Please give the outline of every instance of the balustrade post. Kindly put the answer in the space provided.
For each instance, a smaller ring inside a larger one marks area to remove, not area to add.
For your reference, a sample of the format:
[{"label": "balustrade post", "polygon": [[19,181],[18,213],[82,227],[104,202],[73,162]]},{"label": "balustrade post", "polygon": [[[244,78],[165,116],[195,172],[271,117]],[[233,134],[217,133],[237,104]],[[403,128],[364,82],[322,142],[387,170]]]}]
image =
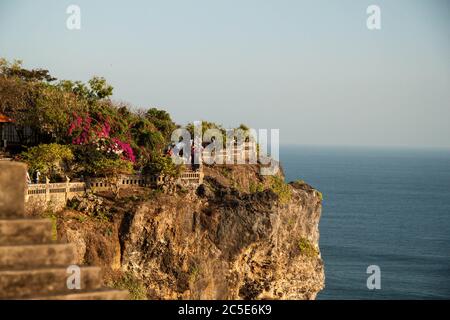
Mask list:
[{"label": "balustrade post", "polygon": [[66,183],[65,198],[66,203],[68,199],[69,198],[70,188],[70,179],[67,175],[66,177]]},{"label": "balustrade post", "polygon": [[45,179],[46,187],[46,202],[49,202],[50,200],[50,180],[46,175]]}]

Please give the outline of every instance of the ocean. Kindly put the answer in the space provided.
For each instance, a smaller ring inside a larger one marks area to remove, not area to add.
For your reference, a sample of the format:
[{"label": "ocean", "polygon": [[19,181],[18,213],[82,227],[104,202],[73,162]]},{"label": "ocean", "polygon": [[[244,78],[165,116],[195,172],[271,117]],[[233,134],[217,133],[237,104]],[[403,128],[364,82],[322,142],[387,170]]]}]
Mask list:
[{"label": "ocean", "polygon": [[[325,266],[325,289],[318,295],[317,299],[450,299],[450,151],[433,149],[413,149],[337,147],[285,146],[280,148],[280,158],[287,180],[302,179],[323,193],[323,209],[320,224],[320,247]],[[369,265],[378,265],[381,272],[381,289],[368,290],[366,283],[369,276],[366,272]]]}]

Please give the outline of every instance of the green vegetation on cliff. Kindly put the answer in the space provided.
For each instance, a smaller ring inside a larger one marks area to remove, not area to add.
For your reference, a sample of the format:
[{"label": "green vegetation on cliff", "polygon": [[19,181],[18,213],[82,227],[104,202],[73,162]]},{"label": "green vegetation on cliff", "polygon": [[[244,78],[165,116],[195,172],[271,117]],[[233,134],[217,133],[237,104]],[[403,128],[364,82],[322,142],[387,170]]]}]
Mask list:
[{"label": "green vegetation on cliff", "polygon": [[271,176],[272,181],[271,182],[270,189],[275,193],[278,195],[280,203],[284,204],[288,202],[291,199],[292,193],[291,187],[285,183],[284,178],[285,177],[277,176]]},{"label": "green vegetation on cliff", "polygon": [[146,111],[134,111],[128,106],[111,100],[113,89],[104,78],[94,77],[86,83],[78,81],[58,80],[50,75],[47,70],[38,69],[28,70],[22,67],[21,61],[9,62],[0,58],[0,113],[14,120],[14,125],[20,142],[18,150],[12,150],[16,153],[24,151],[18,159],[27,162],[32,170],[39,170],[46,175],[63,179],[65,175],[70,177],[84,175],[107,176],[144,167],[161,156],[172,131],[176,126],[167,112],[153,108]]},{"label": "green vegetation on cliff", "polygon": [[308,257],[314,258],[318,256],[319,252],[309,240],[305,238],[300,238],[298,241],[298,246],[301,254]]}]

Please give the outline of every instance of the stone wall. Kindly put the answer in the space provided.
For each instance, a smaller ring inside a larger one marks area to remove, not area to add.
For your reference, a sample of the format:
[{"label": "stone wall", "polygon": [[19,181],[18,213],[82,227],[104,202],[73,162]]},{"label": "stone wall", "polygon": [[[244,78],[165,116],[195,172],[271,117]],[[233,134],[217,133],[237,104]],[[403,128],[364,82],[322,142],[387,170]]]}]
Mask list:
[{"label": "stone wall", "polygon": [[[50,208],[54,210],[59,210],[65,207],[67,201],[78,195],[83,195],[87,190],[98,191],[105,191],[110,190],[110,183],[105,179],[89,179],[85,182],[70,182],[69,180],[64,183],[55,183],[35,184],[28,185],[25,198],[26,206],[29,209],[45,210],[46,208]],[[160,176],[122,175],[119,180],[120,186],[122,188],[141,186],[144,187],[156,187],[165,183],[164,177]],[[178,183],[189,185],[197,185],[203,183],[203,172],[186,170],[180,177]]]}]

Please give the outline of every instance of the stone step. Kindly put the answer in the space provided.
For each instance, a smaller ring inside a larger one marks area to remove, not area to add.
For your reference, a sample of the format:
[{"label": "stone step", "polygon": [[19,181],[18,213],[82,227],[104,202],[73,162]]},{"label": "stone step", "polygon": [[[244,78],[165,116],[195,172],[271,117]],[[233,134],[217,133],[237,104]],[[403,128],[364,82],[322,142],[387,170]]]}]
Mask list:
[{"label": "stone step", "polygon": [[0,245],[9,244],[35,244],[50,243],[52,240],[52,223],[50,219],[7,219],[5,220],[0,220]]},{"label": "stone step", "polygon": [[76,292],[60,295],[56,295],[38,296],[30,298],[33,300],[129,300],[129,292],[121,290],[116,290],[102,289],[100,290],[91,291],[85,292]]},{"label": "stone step", "polygon": [[[0,271],[0,299],[23,299],[41,296],[46,296],[53,295],[58,296],[66,294],[73,294],[74,290],[68,289],[67,280],[71,273],[68,273],[66,268],[44,268],[28,270]],[[100,267],[80,267],[80,278],[81,290],[87,291],[100,289],[102,280]]]},{"label": "stone step", "polygon": [[40,244],[38,245],[6,245],[0,246],[0,270],[10,269],[14,270],[23,269],[29,269],[37,267],[42,267],[59,266],[66,267],[70,265],[78,263],[76,256],[76,247],[72,244]]},{"label": "stone step", "polygon": [[0,161],[0,218],[7,218],[24,216],[25,191],[26,189],[26,165],[22,163],[6,161]]}]

